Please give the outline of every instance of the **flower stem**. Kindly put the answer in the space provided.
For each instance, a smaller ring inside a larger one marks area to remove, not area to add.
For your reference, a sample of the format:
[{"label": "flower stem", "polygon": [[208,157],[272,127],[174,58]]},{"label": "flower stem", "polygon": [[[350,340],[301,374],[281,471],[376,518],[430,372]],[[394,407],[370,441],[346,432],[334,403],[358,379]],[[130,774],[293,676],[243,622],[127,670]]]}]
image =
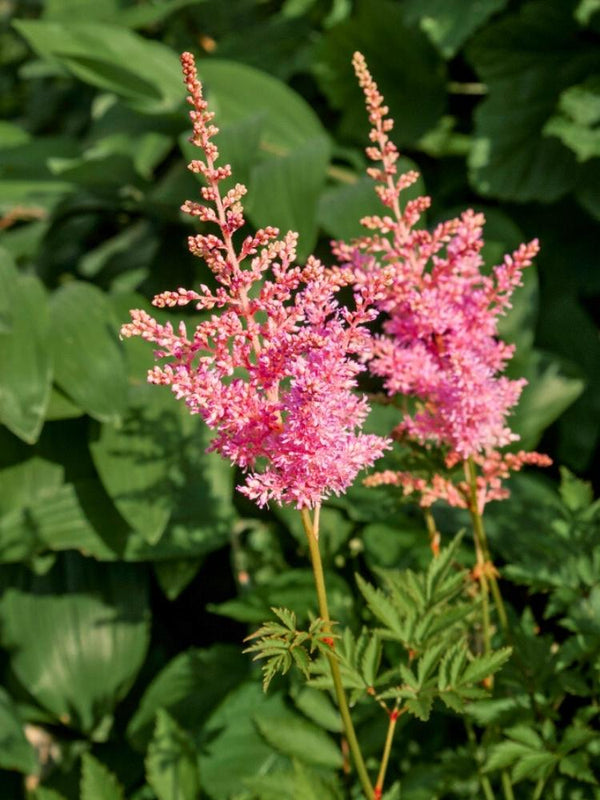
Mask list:
[{"label": "flower stem", "polygon": [[490,782],[487,776],[482,771],[481,765],[477,755],[478,744],[475,732],[473,726],[468,719],[464,718],[464,722],[466,729],[469,742],[475,762],[477,766],[477,775],[486,800],[495,800],[495,796]]},{"label": "flower stem", "polygon": [[477,577],[480,583],[482,602],[482,623],[484,643],[484,651],[486,655],[491,652],[489,604],[489,587],[486,572],[486,563],[482,535],[483,526],[481,516],[478,510],[477,499],[476,472],[472,461],[468,459],[465,463],[465,473],[469,488],[469,509],[473,524],[474,537],[477,567]]},{"label": "flower stem", "polygon": [[504,792],[505,800],[515,800],[515,799],[509,774],[507,770],[502,770],[501,776],[503,792]]},{"label": "flower stem", "polygon": [[477,482],[476,467],[473,459],[469,458],[465,463],[465,472],[469,486],[470,496],[469,509],[472,520],[476,544],[481,550],[484,567],[487,563],[491,567],[487,570],[490,582],[490,586],[499,620],[505,636],[510,639],[510,628],[506,611],[491,559],[489,547],[482,516],[478,509],[477,496]]},{"label": "flower stem", "polygon": [[[374,792],[360,748],[350,714],[347,698],[343,686],[338,662],[334,655],[327,655],[332,676],[337,703],[341,715],[345,733],[359,779],[367,800],[374,798]],[[319,610],[320,615],[325,624],[325,629],[331,632],[331,625],[323,569],[318,542],[319,532],[318,527],[319,507],[316,508],[313,521],[308,510],[304,508],[301,513],[304,527],[308,542],[318,600]]]},{"label": "flower stem", "polygon": [[397,706],[389,713],[389,724],[380,767],[374,791],[374,796],[375,800],[381,797],[392,746],[397,720],[405,710],[399,710]]}]

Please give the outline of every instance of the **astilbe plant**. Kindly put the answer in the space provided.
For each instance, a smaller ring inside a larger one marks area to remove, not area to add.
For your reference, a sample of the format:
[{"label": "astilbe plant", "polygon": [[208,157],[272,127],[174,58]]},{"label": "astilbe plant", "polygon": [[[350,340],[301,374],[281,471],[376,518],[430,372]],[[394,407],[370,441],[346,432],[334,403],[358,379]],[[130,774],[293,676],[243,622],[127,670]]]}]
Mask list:
[{"label": "astilbe plant", "polygon": [[[303,267],[295,264],[297,235],[266,227],[244,237],[243,185],[222,188],[231,177],[231,166],[219,164],[216,133],[191,54],[181,58],[192,111],[193,141],[202,154],[188,166],[203,178],[202,202],[187,201],[182,209],[203,224],[214,225],[218,232],[190,235],[189,249],[211,268],[218,287],[164,291],[152,301],[157,308],[193,305],[202,315],[189,333],[185,324],[161,324],[144,310],[131,311],[132,321],[122,327],[122,336],[139,336],[155,345],[160,364],[148,373],[152,383],[166,386],[215,432],[210,448],[231,461],[245,476],[238,490],[260,506],[273,502],[296,507],[302,516],[312,563],[319,610],[308,631],[298,631],[294,612],[275,608],[277,618],[251,636],[248,650],[264,661],[265,685],[295,665],[316,686],[334,691],[347,740],[364,795],[369,800],[381,798],[397,720],[406,712],[426,721],[436,698],[460,713],[468,700],[482,695],[482,686],[509,656],[509,648],[491,653],[487,584],[498,591],[480,516],[486,500],[506,496],[500,482],[509,469],[544,461],[538,454],[500,454],[499,449],[514,440],[505,418],[518,399],[523,383],[500,376],[513,349],[497,338],[497,318],[509,305],[510,296],[537,250],[537,243],[523,246],[488,277],[481,275],[482,216],[470,211],[429,231],[414,227],[429,201],[424,197],[400,207],[399,193],[417,178],[415,172],[396,178],[397,151],[387,135],[393,125],[361,55],[353,60],[365,97],[372,127],[369,156],[382,166],[368,170],[389,213],[362,220],[370,232],[355,243],[334,245],[341,267],[328,268],[311,256]],[[426,574],[389,574],[383,591],[360,579],[358,585],[370,612],[382,627],[356,635],[350,630],[339,630],[330,618],[319,544],[320,506],[328,496],[345,492],[363,468],[371,466],[391,445],[391,439],[362,433],[369,408],[366,397],[357,393],[357,377],[367,364],[374,375],[383,378],[388,393],[414,396],[419,404],[416,413],[406,415],[394,433],[443,450],[449,463],[465,462],[466,482],[458,485],[439,477],[430,482],[402,473],[382,473],[369,479],[420,491],[424,506],[439,497],[469,507],[474,519],[486,652],[471,652],[469,635],[475,607],[466,575],[456,564],[456,541],[434,558]],[[374,701],[387,714],[388,730],[376,782],[372,783],[351,718],[347,689],[353,698]],[[381,312],[386,315],[382,335],[373,337],[369,326]],[[344,287],[354,293],[352,309],[336,299]]]}]

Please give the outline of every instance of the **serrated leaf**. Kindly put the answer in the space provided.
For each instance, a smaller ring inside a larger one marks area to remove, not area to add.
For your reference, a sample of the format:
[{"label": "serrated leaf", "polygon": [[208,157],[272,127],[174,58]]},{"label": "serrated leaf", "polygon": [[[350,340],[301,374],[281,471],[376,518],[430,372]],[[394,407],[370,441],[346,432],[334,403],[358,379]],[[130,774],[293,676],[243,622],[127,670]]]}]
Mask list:
[{"label": "serrated leaf", "polygon": [[198,800],[200,788],[196,754],[191,738],[183,731],[166,711],[159,709],[157,713],[155,732],[152,740],[149,745],[146,761],[146,772],[148,781],[154,790],[158,800]]},{"label": "serrated leaf", "polygon": [[419,719],[426,722],[429,719],[433,705],[434,695],[429,692],[423,692],[414,697],[406,699],[404,705],[407,710]]},{"label": "serrated leaf", "polygon": [[485,766],[485,772],[487,772],[499,769],[503,769],[512,765],[525,755],[531,752],[527,746],[517,742],[511,741],[504,741],[491,747]]},{"label": "serrated leaf", "polygon": [[533,752],[525,755],[519,759],[513,768],[512,773],[512,779],[515,783],[520,781],[527,777],[533,777],[537,778],[548,775],[557,763],[557,755],[547,752]]},{"label": "serrated leaf", "polygon": [[401,635],[402,630],[397,611],[384,594],[363,579],[360,575],[356,575],[357,584],[366,601],[369,608],[377,619],[381,621],[391,633],[397,636]]},{"label": "serrated leaf", "polygon": [[512,653],[512,648],[506,647],[489,654],[476,657],[466,668],[460,677],[461,684],[478,683],[488,676],[493,674],[500,669],[505,662],[509,659]]},{"label": "serrated leaf", "polygon": [[116,777],[108,768],[89,753],[85,753],[82,758],[81,793],[81,800],[125,800],[123,789]]},{"label": "serrated leaf", "polygon": [[381,656],[381,644],[377,635],[372,634],[362,655],[361,662],[361,669],[365,682],[370,686],[374,686],[375,684]]}]

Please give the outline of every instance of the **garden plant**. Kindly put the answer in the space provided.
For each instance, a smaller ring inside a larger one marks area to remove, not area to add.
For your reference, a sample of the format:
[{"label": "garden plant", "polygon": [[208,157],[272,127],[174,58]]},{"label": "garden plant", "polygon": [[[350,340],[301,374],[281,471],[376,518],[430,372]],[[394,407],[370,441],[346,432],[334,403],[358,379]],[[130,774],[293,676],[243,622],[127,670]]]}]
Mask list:
[{"label": "garden plant", "polygon": [[[40,9],[18,8],[4,36],[29,89],[6,72],[8,123],[2,123],[0,278],[0,414],[3,463],[0,473],[0,667],[0,796],[20,800],[430,800],[446,798],[586,800],[600,797],[600,508],[591,487],[598,429],[597,338],[585,298],[597,289],[585,271],[595,256],[592,233],[599,208],[593,178],[600,155],[596,126],[599,10],[594,3],[422,3],[231,3],[98,4],[91,22],[89,6],[55,1]],[[297,84],[317,108],[325,95],[338,126],[335,142],[309,106],[281,80],[312,74],[317,84]],[[413,74],[395,91],[383,45],[397,42]],[[263,65],[230,30],[234,13],[264,42]],[[458,101],[456,117],[443,116],[439,78],[446,63]],[[186,130],[173,47],[179,46],[193,134]],[[415,164],[399,153],[395,138],[423,156],[431,197]],[[520,112],[503,108],[501,95],[516,80]],[[491,199],[529,204],[514,212],[528,236]],[[455,161],[469,156],[471,191],[461,185]],[[474,96],[476,136],[460,130]],[[560,283],[565,252],[579,279]],[[540,57],[562,43],[560,70]],[[86,91],[78,112],[65,113],[75,91]],[[422,112],[410,107],[426,91]]]}]

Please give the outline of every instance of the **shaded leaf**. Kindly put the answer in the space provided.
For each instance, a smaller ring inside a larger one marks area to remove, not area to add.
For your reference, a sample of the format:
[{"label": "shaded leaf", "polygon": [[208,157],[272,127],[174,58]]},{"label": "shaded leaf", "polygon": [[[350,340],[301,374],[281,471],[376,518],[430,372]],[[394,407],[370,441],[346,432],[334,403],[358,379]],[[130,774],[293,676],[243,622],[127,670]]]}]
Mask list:
[{"label": "shaded leaf", "polygon": [[89,753],[84,753],[82,760],[81,791],[81,800],[124,800],[124,795],[123,790],[116,777],[108,768]]},{"label": "shaded leaf", "polygon": [[155,730],[153,738],[149,745],[146,760],[146,772],[148,781],[154,790],[158,800],[196,800],[199,795],[199,779],[195,749],[189,736],[184,732],[164,709],[158,709]]},{"label": "shaded leaf", "polygon": [[37,771],[38,763],[34,751],[23,732],[23,725],[16,708],[7,692],[0,686],[0,768],[6,770],[16,770],[30,775]]}]

